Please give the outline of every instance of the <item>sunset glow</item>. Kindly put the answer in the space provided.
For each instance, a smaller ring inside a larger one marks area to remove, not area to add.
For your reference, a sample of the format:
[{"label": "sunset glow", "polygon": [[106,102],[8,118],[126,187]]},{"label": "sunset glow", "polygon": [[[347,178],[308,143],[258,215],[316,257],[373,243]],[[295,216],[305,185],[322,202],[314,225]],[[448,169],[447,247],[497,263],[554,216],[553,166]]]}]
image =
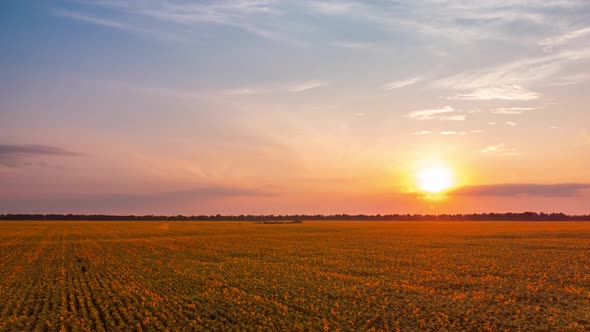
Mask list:
[{"label": "sunset glow", "polygon": [[452,172],[447,168],[443,167],[434,167],[421,170],[417,173],[417,179],[419,188],[424,191],[431,193],[438,193],[442,191],[446,190],[452,187],[454,182]]},{"label": "sunset glow", "polygon": [[590,118],[588,94],[590,90],[590,5],[587,0],[547,1],[385,1],[286,1],[282,0],[140,1],[57,0],[53,1],[4,1],[0,13],[0,74],[0,213],[229,214],[347,213],[352,214],[557,211],[574,214],[587,213],[590,199]]},{"label": "sunset glow", "polygon": [[589,331],[590,160],[590,0],[52,0],[0,0],[0,331],[9,331],[395,331]]}]

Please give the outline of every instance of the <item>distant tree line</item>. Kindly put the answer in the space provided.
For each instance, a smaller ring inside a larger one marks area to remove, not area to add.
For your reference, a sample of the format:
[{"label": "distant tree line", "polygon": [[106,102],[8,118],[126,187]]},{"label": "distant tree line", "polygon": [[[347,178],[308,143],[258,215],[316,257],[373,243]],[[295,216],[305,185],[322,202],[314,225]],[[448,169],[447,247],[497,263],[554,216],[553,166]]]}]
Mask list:
[{"label": "distant tree line", "polygon": [[342,221],[350,220],[373,221],[590,221],[590,215],[567,215],[563,213],[548,213],[524,212],[522,213],[492,213],[470,214],[388,214],[366,215],[362,214],[354,215],[345,214],[327,215],[212,215],[198,215],[186,216],[182,215],[170,216],[148,215],[139,216],[133,215],[89,215],[67,214],[0,214],[0,220],[19,220],[88,221],[252,221],[256,222],[273,221],[337,220]]}]

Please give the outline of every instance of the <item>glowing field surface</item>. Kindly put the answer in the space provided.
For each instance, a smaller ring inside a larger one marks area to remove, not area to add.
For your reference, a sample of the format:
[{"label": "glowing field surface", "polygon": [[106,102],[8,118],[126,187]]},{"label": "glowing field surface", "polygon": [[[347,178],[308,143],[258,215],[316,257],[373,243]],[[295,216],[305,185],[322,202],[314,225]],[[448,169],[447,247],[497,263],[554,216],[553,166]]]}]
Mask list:
[{"label": "glowing field surface", "polygon": [[265,225],[243,222],[0,222],[0,331],[45,330],[87,331],[118,330],[289,331],[445,330],[504,331],[577,331],[590,329],[590,223],[460,222],[310,222],[290,225]]}]

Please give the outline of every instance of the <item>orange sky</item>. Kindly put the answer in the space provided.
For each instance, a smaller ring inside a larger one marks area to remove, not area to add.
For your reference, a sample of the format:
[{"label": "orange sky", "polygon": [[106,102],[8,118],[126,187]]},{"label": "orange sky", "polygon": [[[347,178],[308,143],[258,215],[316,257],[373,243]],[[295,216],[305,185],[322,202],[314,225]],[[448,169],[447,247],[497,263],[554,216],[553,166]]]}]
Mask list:
[{"label": "orange sky", "polygon": [[[4,51],[0,65],[0,213],[27,212],[172,214],[261,213],[419,213],[531,211],[590,213],[590,119],[587,92],[590,88],[590,7],[585,0],[469,3],[451,0],[425,3],[377,1],[226,1],[197,3],[148,1],[125,3],[63,0],[49,4],[23,1],[4,5],[0,15],[0,43]],[[440,195],[427,195],[419,188],[415,174],[434,166],[447,168],[453,175],[453,186]]]}]

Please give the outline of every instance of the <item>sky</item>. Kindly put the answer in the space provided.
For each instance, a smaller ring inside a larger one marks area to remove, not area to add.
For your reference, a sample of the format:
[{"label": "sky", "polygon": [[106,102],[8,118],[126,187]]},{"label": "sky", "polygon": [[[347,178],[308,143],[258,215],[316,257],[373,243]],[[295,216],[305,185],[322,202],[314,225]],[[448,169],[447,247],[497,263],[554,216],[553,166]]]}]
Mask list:
[{"label": "sky", "polygon": [[[586,0],[431,0],[367,1],[245,0],[223,1],[139,0],[79,0],[33,1],[1,1],[0,7],[0,213],[216,214],[455,213],[526,211],[590,214],[590,3]],[[440,166],[452,173],[452,188],[434,196],[419,189],[415,174]]]}]

